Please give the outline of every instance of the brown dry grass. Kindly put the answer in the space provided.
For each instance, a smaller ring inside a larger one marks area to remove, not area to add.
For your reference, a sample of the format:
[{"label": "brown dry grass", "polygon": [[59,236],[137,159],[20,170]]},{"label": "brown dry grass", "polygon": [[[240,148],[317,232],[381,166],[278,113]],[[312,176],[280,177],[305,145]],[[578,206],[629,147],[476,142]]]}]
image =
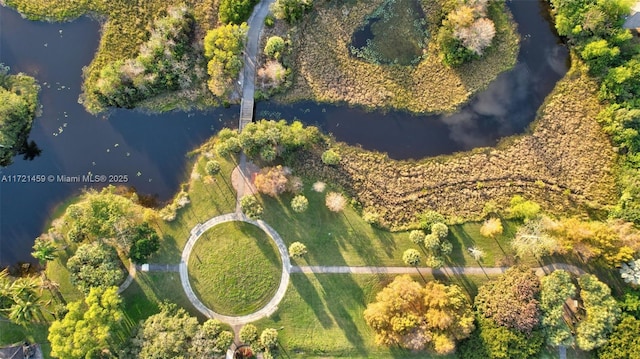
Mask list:
[{"label": "brown dry grass", "polygon": [[315,11],[307,20],[292,31],[295,59],[295,76],[293,89],[278,99],[288,102],[310,99],[325,102],[340,102],[368,107],[396,108],[416,112],[444,112],[451,111],[464,102],[474,93],[488,85],[499,73],[512,67],[516,62],[519,38],[511,20],[506,13],[498,11],[495,17],[497,33],[492,47],[487,50],[485,57],[455,69],[448,68],[441,63],[435,41],[443,13],[438,1],[421,1],[428,20],[430,39],[427,58],[415,67],[382,65],[375,65],[352,57],[349,53],[352,33],[363,23],[366,16],[378,7],[384,0],[372,0],[353,3],[317,2]]},{"label": "brown dry grass", "polygon": [[615,201],[615,183],[614,168],[616,156],[609,141],[596,121],[596,116],[602,107],[596,96],[596,83],[579,70],[574,70],[560,82],[547,100],[530,134],[510,139],[497,148],[483,148],[467,153],[426,159],[418,162],[399,161],[391,160],[384,154],[369,152],[342,144],[336,146],[342,157],[339,167],[322,165],[319,152],[307,154],[296,166],[304,175],[336,182],[360,202],[367,211],[376,211],[380,216],[380,224],[393,230],[411,228],[418,214],[432,208],[454,220],[479,219],[485,202],[492,200],[505,207],[512,195],[521,194],[540,203],[545,209],[553,213],[568,213],[587,207],[599,209]]}]

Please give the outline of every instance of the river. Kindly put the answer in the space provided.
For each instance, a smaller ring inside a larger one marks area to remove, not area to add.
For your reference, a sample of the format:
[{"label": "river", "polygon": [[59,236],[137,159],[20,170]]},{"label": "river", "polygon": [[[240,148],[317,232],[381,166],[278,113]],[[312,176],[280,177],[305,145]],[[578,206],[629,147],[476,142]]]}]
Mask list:
[{"label": "river", "polygon": [[[77,176],[90,173],[96,175],[120,174],[129,176],[129,184],[142,193],[156,196],[160,200],[169,200],[186,174],[186,154],[224,126],[237,127],[238,106],[206,112],[175,112],[159,115],[147,115],[136,111],[120,110],[111,111],[108,115],[92,116],[77,102],[82,80],[82,67],[89,64],[99,42],[99,24],[85,17],[68,23],[44,23],[25,20],[12,10],[0,6],[0,62],[10,66],[13,72],[23,72],[35,77],[41,85],[42,115],[35,120],[30,137],[43,152],[31,161],[16,157],[13,164],[0,170],[0,175],[50,175]],[[453,115],[413,115],[400,111],[369,111],[341,105],[316,104],[309,102],[283,105],[267,101],[257,104],[256,117],[299,119],[306,124],[315,125],[332,134],[339,140],[368,149],[387,152],[391,158],[406,159],[452,153],[495,144],[500,138],[523,132],[554,85],[567,71],[567,51],[554,33],[541,1],[515,0],[508,3],[518,25],[522,40],[517,64],[514,69],[504,73]],[[40,183],[0,183],[0,266],[26,261],[34,262],[30,255],[33,241],[43,230],[55,206],[79,191],[85,185],[80,183],[61,183],[56,181]]]}]

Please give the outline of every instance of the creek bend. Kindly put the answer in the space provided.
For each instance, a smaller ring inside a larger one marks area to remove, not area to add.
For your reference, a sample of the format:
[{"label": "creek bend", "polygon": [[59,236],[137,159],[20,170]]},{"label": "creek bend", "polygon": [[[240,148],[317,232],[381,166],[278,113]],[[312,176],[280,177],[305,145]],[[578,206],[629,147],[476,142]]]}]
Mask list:
[{"label": "creek bend", "polygon": [[[35,119],[29,139],[34,141],[43,152],[32,160],[23,160],[21,156],[16,157],[13,164],[0,170],[0,176],[27,175],[79,176],[88,174],[101,175],[128,175],[127,185],[135,187],[140,193],[154,195],[161,201],[171,198],[187,174],[187,159],[185,155],[223,127],[237,127],[238,106],[216,109],[206,112],[174,112],[157,115],[150,115],[128,110],[113,110],[107,115],[91,116],[78,102],[82,80],[82,67],[90,63],[99,42],[99,24],[85,17],[66,23],[49,23],[28,21],[12,10],[0,6],[0,62],[10,66],[13,72],[23,72],[36,78],[42,87],[40,95],[42,115]],[[449,115],[414,115],[400,111],[368,111],[353,107],[306,102],[284,105],[271,102],[257,102],[256,118],[300,119],[305,124],[318,126],[339,140],[371,150],[386,152],[394,159],[414,159],[469,150],[478,147],[495,145],[500,138],[523,132],[534,118],[539,107],[568,68],[568,53],[553,30],[543,1],[513,0],[507,3],[517,23],[522,42],[517,64],[512,70],[502,73],[484,90],[475,95],[456,113]],[[20,262],[35,262],[30,254],[34,239],[42,232],[55,207],[88,184],[56,181],[41,183],[0,183],[0,267]]]}]

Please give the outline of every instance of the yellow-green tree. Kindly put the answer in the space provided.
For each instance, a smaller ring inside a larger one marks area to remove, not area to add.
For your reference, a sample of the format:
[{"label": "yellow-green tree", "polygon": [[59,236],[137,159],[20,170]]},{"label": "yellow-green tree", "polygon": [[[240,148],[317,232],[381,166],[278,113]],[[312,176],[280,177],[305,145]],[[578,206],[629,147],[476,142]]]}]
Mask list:
[{"label": "yellow-green tree", "polygon": [[84,302],[80,301],[69,303],[67,306],[68,312],[62,320],[54,321],[50,328],[48,338],[51,344],[51,355],[56,358],[73,359],[81,359],[87,357],[87,354],[108,350],[112,340],[112,333],[122,318],[121,301],[115,286],[107,289],[92,288]]},{"label": "yellow-green tree", "polygon": [[456,342],[469,336],[474,328],[474,320],[469,301],[457,285],[447,285],[437,282],[430,282],[424,287],[414,281],[406,274],[395,278],[393,282],[376,295],[376,302],[369,304],[364,312],[365,321],[376,332],[376,342],[381,345],[391,346],[396,345],[413,350],[420,350],[429,349],[441,354],[450,353],[455,350]]},{"label": "yellow-green tree", "polygon": [[243,65],[241,53],[243,48],[248,28],[246,22],[240,25],[228,24],[209,31],[205,37],[204,42],[205,56],[209,59],[208,68],[208,72],[210,76],[209,87],[213,94],[220,97],[229,92]]}]

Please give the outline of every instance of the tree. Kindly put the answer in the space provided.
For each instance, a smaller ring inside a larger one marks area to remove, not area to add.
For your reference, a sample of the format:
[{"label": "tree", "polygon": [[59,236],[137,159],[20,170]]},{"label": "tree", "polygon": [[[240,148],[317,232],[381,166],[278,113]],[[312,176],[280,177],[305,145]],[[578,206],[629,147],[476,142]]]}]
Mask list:
[{"label": "tree", "polygon": [[124,278],[124,273],[115,249],[99,241],[91,243],[81,245],[73,256],[67,261],[67,268],[69,269],[71,282],[83,293],[89,293],[92,287],[105,288],[119,285]]},{"label": "tree", "polygon": [[475,305],[478,311],[483,317],[488,318],[498,325],[517,330],[527,334],[532,332],[539,324],[539,304],[537,298],[540,291],[540,282],[532,270],[519,266],[510,268],[496,280],[485,284],[479,290],[475,300]]},{"label": "tree", "polygon": [[434,223],[445,223],[445,219],[443,215],[435,211],[429,211],[425,212],[419,216],[419,227],[429,232],[431,231],[431,228]]},{"label": "tree", "polygon": [[132,244],[129,251],[129,256],[135,263],[140,264],[145,262],[149,256],[158,251],[160,247],[160,242],[159,237],[156,231],[150,227],[149,223],[143,223],[143,224],[136,226],[133,231],[134,235],[133,234]]},{"label": "tree", "polygon": [[41,300],[36,291],[40,288],[33,277],[21,277],[14,280],[10,278],[6,269],[0,272],[0,312],[11,321],[19,325],[26,326],[31,323],[41,319],[41,311],[44,304]]},{"label": "tree", "polygon": [[563,270],[557,270],[541,279],[540,306],[542,315],[541,322],[546,338],[548,344],[554,346],[568,346],[573,345],[574,339],[570,328],[565,321],[565,301],[576,296],[576,288],[571,279],[571,275],[567,272]]},{"label": "tree", "polygon": [[422,350],[428,348],[433,350],[440,354],[451,353],[455,348],[455,342],[468,337],[474,328],[472,311],[469,302],[459,287],[455,285],[447,285],[437,282],[430,282],[423,288],[406,274],[395,278],[393,282],[376,295],[376,301],[369,304],[364,312],[365,322],[376,332],[376,343],[388,346],[398,345],[411,350]]},{"label": "tree", "polygon": [[532,255],[536,258],[539,259],[544,256],[552,254],[558,250],[558,242],[554,237],[548,234],[545,228],[545,220],[540,218],[528,221],[522,226],[518,230],[514,238],[511,242],[511,246],[514,248],[517,257],[522,258]]},{"label": "tree", "polygon": [[601,282],[594,275],[586,274],[578,278],[578,282],[581,290],[579,295],[582,299],[585,313],[584,319],[578,325],[576,331],[576,342],[579,348],[586,351],[589,351],[602,346],[606,344],[608,335],[612,332],[620,316],[620,310],[607,285]]},{"label": "tree", "polygon": [[54,321],[50,326],[48,338],[51,344],[51,356],[66,359],[85,359],[90,352],[101,351],[108,348],[114,340],[112,334],[123,317],[121,309],[121,300],[115,287],[105,288],[92,288],[84,301],[71,302],[67,306],[68,312],[63,319]]},{"label": "tree", "polygon": [[273,328],[268,328],[264,330],[263,330],[260,336],[260,342],[263,347],[268,350],[269,350],[273,349],[277,347],[278,339],[278,330]]},{"label": "tree", "polygon": [[39,261],[41,265],[49,261],[54,260],[57,256],[57,249],[54,242],[50,239],[45,239],[41,237],[36,238],[31,255]]},{"label": "tree", "polygon": [[290,24],[296,23],[301,20],[302,16],[312,8],[313,4],[313,0],[276,0],[271,9],[274,15],[278,19],[282,19],[286,20]]},{"label": "tree", "polygon": [[511,198],[510,202],[510,206],[508,212],[511,218],[522,219],[526,221],[535,218],[540,212],[540,206],[536,203],[529,200],[525,200],[522,196],[516,195]]},{"label": "tree", "polygon": [[256,327],[252,324],[245,324],[240,330],[239,334],[239,338],[241,342],[246,344],[251,345],[256,343],[258,339],[258,331]]},{"label": "tree", "polygon": [[242,211],[251,219],[260,219],[263,213],[263,207],[258,201],[256,197],[252,195],[246,195],[241,198],[240,203]]},{"label": "tree", "polygon": [[485,237],[494,238],[499,235],[503,234],[503,228],[501,220],[498,218],[491,218],[484,221],[482,226],[480,229],[480,234]]},{"label": "tree", "polygon": [[328,165],[338,165],[341,160],[341,155],[337,152],[331,149],[330,149],[323,152],[321,158],[323,163],[327,164]]},{"label": "tree", "polygon": [[279,59],[283,50],[285,49],[285,41],[281,37],[277,36],[271,36],[267,41],[264,50],[264,54],[268,57],[275,59]]},{"label": "tree", "polygon": [[448,235],[448,229],[447,225],[441,222],[435,222],[431,227],[431,233],[434,234],[441,240],[445,239]]},{"label": "tree", "polygon": [[204,41],[205,56],[209,59],[208,68],[208,72],[210,76],[209,87],[213,94],[220,97],[230,90],[242,67],[243,63],[241,54],[248,29],[246,22],[239,25],[229,24],[216,28],[207,32]]},{"label": "tree", "polygon": [[294,212],[300,213],[304,212],[308,209],[308,205],[309,203],[307,198],[303,195],[297,195],[292,199],[291,203],[291,207]]},{"label": "tree", "polygon": [[221,0],[219,7],[218,14],[220,21],[223,23],[239,24],[247,20],[249,17],[253,8],[258,1],[256,0]]},{"label": "tree", "polygon": [[215,160],[210,160],[208,161],[207,161],[205,166],[205,170],[207,174],[213,176],[219,173],[221,169],[221,166],[219,162]]},{"label": "tree", "polygon": [[485,255],[484,251],[479,248],[476,246],[472,247],[469,247],[468,250],[470,255],[478,262],[480,262],[483,258]]},{"label": "tree", "polygon": [[328,209],[333,212],[339,212],[343,211],[346,205],[346,198],[342,194],[335,192],[327,192],[325,203]]},{"label": "tree", "polygon": [[407,265],[413,266],[417,266],[419,265],[421,260],[421,256],[419,252],[417,250],[413,249],[407,249],[403,254],[402,258],[404,263]]},{"label": "tree", "polygon": [[233,342],[234,336],[230,331],[222,330],[221,322],[215,319],[210,319],[203,323],[200,329],[195,335],[192,340],[191,348],[189,350],[189,357],[194,359],[199,358],[213,358],[220,356],[226,352]]},{"label": "tree", "polygon": [[622,319],[615,328],[609,338],[608,342],[597,351],[599,359],[640,359],[640,354],[637,348],[640,348],[640,336],[637,335],[640,333],[640,319],[634,317],[629,315],[624,315]]},{"label": "tree", "polygon": [[490,46],[495,35],[495,27],[493,21],[487,18],[480,18],[473,22],[470,26],[461,28],[454,31],[454,36],[460,40],[461,40],[463,46],[480,56],[482,55],[485,48]]},{"label": "tree", "polygon": [[477,321],[478,325],[477,329],[468,340],[462,342],[458,351],[459,357],[467,359],[531,359],[538,358],[540,351],[544,344],[544,337],[540,331],[534,331],[528,334],[502,326],[500,326],[487,318],[479,317]]},{"label": "tree", "polygon": [[421,230],[412,230],[409,234],[409,239],[415,244],[419,245],[423,245],[425,236],[424,232]]},{"label": "tree", "polygon": [[623,263],[619,271],[623,280],[627,283],[636,286],[640,285],[640,259],[635,259],[637,260],[627,263]]},{"label": "tree", "polygon": [[267,167],[262,169],[255,177],[254,183],[258,191],[273,197],[276,197],[286,190],[288,181],[287,174],[284,168],[280,165],[273,167]]},{"label": "tree", "polygon": [[293,242],[289,247],[289,253],[291,257],[296,258],[300,258],[307,254],[307,249],[305,245],[303,243],[299,242]]}]

